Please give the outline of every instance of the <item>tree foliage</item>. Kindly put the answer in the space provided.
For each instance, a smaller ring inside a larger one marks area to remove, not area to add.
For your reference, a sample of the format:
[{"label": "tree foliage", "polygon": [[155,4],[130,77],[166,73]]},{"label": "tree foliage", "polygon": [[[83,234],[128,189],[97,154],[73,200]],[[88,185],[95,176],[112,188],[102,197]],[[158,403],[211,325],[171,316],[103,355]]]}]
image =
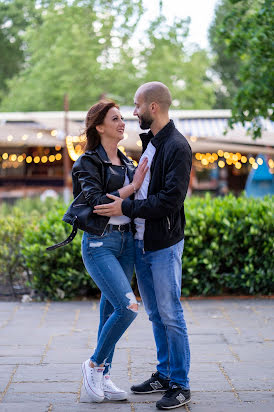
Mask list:
[{"label": "tree foliage", "polygon": [[[145,35],[146,39],[142,44],[137,43],[135,37],[136,28],[143,13],[142,0],[75,0],[69,2],[65,0],[40,2],[41,7],[37,10],[36,0],[28,0],[33,7],[33,17],[20,35],[21,43],[26,48],[18,68],[6,82],[8,90],[1,102],[0,110],[9,111],[62,110],[64,92],[69,94],[70,110],[85,110],[103,95],[116,99],[122,105],[132,104],[135,91],[143,81],[158,80],[167,84],[171,89],[177,108],[211,108],[214,103],[214,90],[206,75],[210,63],[205,51],[197,50],[189,56],[184,49],[184,41],[187,35],[188,21],[176,20],[169,26],[162,15],[153,21]],[[14,4],[21,0],[9,0]]]},{"label": "tree foliage", "polygon": [[236,95],[237,91],[241,84],[237,74],[238,74],[241,61],[237,56],[228,55],[227,48],[226,39],[220,36],[219,31],[223,23],[225,17],[232,11],[233,5],[230,0],[224,0],[218,4],[215,11],[215,15],[209,30],[209,39],[211,48],[214,53],[214,58],[212,64],[212,68],[221,81],[216,82],[216,97],[215,108],[230,109],[232,100]]},{"label": "tree foliage", "polygon": [[273,0],[230,0],[231,5],[225,0],[223,3],[227,9],[216,28],[213,45],[220,42],[224,49],[224,53],[218,55],[219,62],[222,58],[222,66],[226,65],[226,59],[237,63],[231,70],[229,66],[226,74],[233,75],[233,70],[235,78],[234,87],[239,81],[238,88],[232,101],[232,116],[230,125],[240,122],[243,124],[250,122],[250,128],[255,138],[261,135],[261,124],[260,117],[274,119],[272,107],[273,101],[273,69],[274,65],[273,58],[274,16]]},{"label": "tree foliage", "polygon": [[162,82],[168,84],[176,106],[180,108],[195,109],[211,109],[215,101],[213,85],[206,73],[211,64],[205,51],[197,48],[189,56],[185,50],[185,45],[188,34],[189,19],[184,20],[177,18],[172,26],[167,25],[165,17],[161,15],[153,21],[147,32],[149,43],[144,49],[141,54],[141,59],[144,70],[143,81],[146,82],[161,79]]}]

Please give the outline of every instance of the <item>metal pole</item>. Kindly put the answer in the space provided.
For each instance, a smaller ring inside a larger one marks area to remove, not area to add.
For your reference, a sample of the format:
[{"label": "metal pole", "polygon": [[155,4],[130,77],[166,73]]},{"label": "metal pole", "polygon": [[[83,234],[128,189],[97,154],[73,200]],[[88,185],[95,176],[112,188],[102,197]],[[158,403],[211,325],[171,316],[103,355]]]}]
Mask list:
[{"label": "metal pole", "polygon": [[70,188],[70,161],[66,143],[66,137],[67,137],[69,133],[68,126],[68,119],[69,103],[68,94],[64,94],[64,126],[65,140],[65,144],[63,152],[64,178],[64,201],[66,204],[69,203],[71,195]]}]

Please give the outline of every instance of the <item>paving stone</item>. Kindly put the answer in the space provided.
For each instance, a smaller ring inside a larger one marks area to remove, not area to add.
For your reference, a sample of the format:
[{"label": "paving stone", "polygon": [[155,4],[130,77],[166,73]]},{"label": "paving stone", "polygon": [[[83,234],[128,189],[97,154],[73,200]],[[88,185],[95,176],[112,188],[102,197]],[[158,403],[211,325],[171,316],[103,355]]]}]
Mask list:
[{"label": "paving stone", "polygon": [[40,382],[12,383],[9,388],[9,394],[22,393],[26,394],[29,393],[62,393],[60,392],[67,393],[77,393],[79,389],[80,383],[80,378],[79,381],[69,382]]},{"label": "paving stone", "polygon": [[16,382],[33,382],[37,381],[42,382],[62,382],[79,380],[81,376],[81,368],[79,364],[64,364],[56,364],[44,365],[46,364],[38,365],[31,365],[19,366],[14,376],[13,381]]},{"label": "paving stone", "polygon": [[240,404],[236,406],[236,405],[232,408],[229,406],[225,405],[221,405],[216,408],[213,404],[210,408],[208,406],[194,405],[196,404],[189,403],[186,410],[190,411],[191,412],[210,412],[215,410],[218,412],[269,412],[273,412],[273,408],[272,408],[268,406],[263,406],[261,409],[258,405],[246,404]]},{"label": "paving stone", "polygon": [[[10,365],[1,365],[0,374],[0,393],[4,391],[14,370],[15,368],[14,366]],[[1,394],[0,397],[1,399]]]},{"label": "paving stone", "polygon": [[257,390],[269,390],[273,389],[274,385],[274,379],[273,374],[274,366],[274,362],[272,362],[261,364],[260,362],[256,363],[252,362],[248,363],[247,362],[243,363],[241,362],[237,364],[226,364],[224,361],[223,366],[225,371],[229,377],[232,383],[236,390],[246,390],[250,389]]},{"label": "paving stone", "polygon": [[[105,401],[100,405],[90,402],[82,384],[81,363],[93,353],[97,338],[97,329],[99,321],[99,301],[86,301],[84,302],[63,302],[23,304],[15,302],[0,302],[0,411],[15,412],[36,412],[45,411],[84,412],[92,410],[130,412],[156,411],[155,402],[162,397],[162,393],[137,395],[130,392],[131,385],[146,380],[156,369],[157,362],[155,345],[151,326],[142,304],[139,309],[139,315],[117,344],[111,373],[113,381],[122,388],[128,391],[129,399],[124,402],[113,402]],[[274,410],[273,387],[273,341],[274,300],[253,299],[245,300],[236,299],[220,300],[205,299],[182,302],[187,322],[191,348],[191,362],[190,379],[192,395],[192,401],[185,410],[196,412],[266,412]]]},{"label": "paving stone", "polygon": [[92,411],[113,412],[123,411],[124,412],[132,412],[131,406],[130,403],[126,402],[111,402],[103,401],[103,402],[99,404],[89,402],[85,403],[69,404],[61,404],[53,405],[52,412],[85,412]]},{"label": "paving stone", "polygon": [[[36,403],[44,402],[46,401],[51,404],[56,403],[73,403],[77,401],[78,393],[70,393],[66,392],[62,393],[42,393],[30,392],[26,393],[20,392],[8,392],[5,396],[3,400],[0,404],[0,408],[4,403],[33,403],[33,408],[31,411],[35,411]],[[16,412],[16,408],[15,411]]]},{"label": "paving stone", "polygon": [[259,405],[262,404],[262,406],[266,404],[271,403],[273,406],[274,398],[274,391],[257,391],[252,390],[248,391],[238,391],[240,398],[243,402],[253,402]]},{"label": "paving stone", "polygon": [[25,403],[21,404],[17,403],[4,403],[0,404],[0,411],[3,412],[48,412],[50,404],[51,403],[45,402],[40,402],[39,404],[33,405],[33,402],[28,402],[30,403]]}]

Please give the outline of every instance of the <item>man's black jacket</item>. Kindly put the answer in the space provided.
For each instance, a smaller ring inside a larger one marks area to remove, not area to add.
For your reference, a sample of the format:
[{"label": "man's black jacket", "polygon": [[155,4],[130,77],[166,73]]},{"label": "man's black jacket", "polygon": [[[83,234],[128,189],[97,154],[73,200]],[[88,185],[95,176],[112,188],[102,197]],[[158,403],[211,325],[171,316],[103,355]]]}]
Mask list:
[{"label": "man's black jacket", "polygon": [[133,219],[137,217],[146,219],[145,223],[144,242],[144,249],[148,251],[153,251],[169,247],[175,244],[184,238],[184,228],[185,224],[184,203],[188,187],[192,162],[192,154],[191,149],[186,139],[176,128],[172,120],[154,136],[151,132],[140,135],[143,145],[143,152],[150,141],[156,149],[151,166],[151,179],[149,185],[147,199],[141,200],[135,200],[125,199],[122,203],[122,208],[123,214]]}]

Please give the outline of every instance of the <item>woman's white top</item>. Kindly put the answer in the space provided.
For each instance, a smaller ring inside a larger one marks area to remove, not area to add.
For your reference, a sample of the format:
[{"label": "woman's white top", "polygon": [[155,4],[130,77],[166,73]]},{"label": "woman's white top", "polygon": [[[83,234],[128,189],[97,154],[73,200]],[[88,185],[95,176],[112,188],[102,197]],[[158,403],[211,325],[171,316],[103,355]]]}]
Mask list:
[{"label": "woman's white top", "polygon": [[[112,216],[109,221],[108,223],[110,224],[117,225],[126,224],[130,222],[131,220],[130,218],[124,215],[120,216]],[[128,177],[126,172],[123,187],[128,185],[130,182]]]}]

